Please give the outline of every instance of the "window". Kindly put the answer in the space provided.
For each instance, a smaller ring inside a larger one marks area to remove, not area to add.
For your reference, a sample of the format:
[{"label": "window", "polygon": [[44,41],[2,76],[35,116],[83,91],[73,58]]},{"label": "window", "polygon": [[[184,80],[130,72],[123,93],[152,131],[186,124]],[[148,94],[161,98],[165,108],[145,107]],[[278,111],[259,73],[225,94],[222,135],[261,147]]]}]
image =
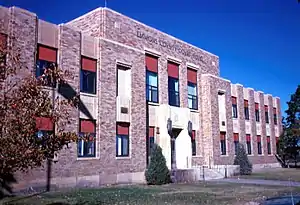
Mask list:
[{"label": "window", "polygon": [[193,129],[191,138],[192,150],[192,156],[196,156],[196,131],[194,130]]},{"label": "window", "polygon": [[235,149],[235,153],[236,155],[238,151],[239,141],[239,134],[238,133],[234,133],[234,143]]},{"label": "window", "polygon": [[250,134],[246,134],[246,142],[247,150],[247,154],[250,155],[252,154],[251,139],[251,138]]},{"label": "window", "polygon": [[157,103],[159,102],[158,97],[158,58],[148,55],[147,54],[145,59],[146,63],[146,98],[148,102],[152,102]]},{"label": "window", "polygon": [[225,132],[221,132],[220,135],[220,141],[221,151],[221,155],[226,155],[226,133]]},{"label": "window", "polygon": [[95,157],[96,151],[96,124],[95,120],[80,119],[79,136],[80,138],[78,142],[78,157]]},{"label": "window", "polygon": [[267,136],[267,150],[269,156],[271,153],[271,149],[270,136]]},{"label": "window", "polygon": [[[53,69],[56,67],[57,63],[57,49],[56,49],[41,45],[38,45],[37,59],[36,66],[36,77],[39,77],[43,75],[46,68],[47,69]],[[47,86],[51,86],[54,87],[56,86],[56,82],[52,81],[49,79]]]},{"label": "window", "polygon": [[188,105],[190,109],[194,109],[196,110],[198,109],[198,105],[197,88],[197,71],[192,69],[189,69],[188,67],[187,71],[188,87]]},{"label": "window", "polygon": [[169,105],[179,107],[180,105],[179,87],[179,79],[178,81],[179,73],[179,65],[176,64],[171,62],[168,62],[168,87]]},{"label": "window", "polygon": [[46,117],[37,117],[36,120],[36,127],[38,131],[36,134],[37,137],[39,138],[46,137],[48,135],[53,134],[54,129],[54,125],[51,119],[52,118]]},{"label": "window", "polygon": [[269,106],[265,105],[265,119],[266,123],[269,123],[269,116],[268,107]]},{"label": "window", "polygon": [[260,122],[259,108],[259,104],[257,103],[255,103],[255,114],[256,122]]},{"label": "window", "polygon": [[275,125],[277,125],[277,112],[276,108],[273,108],[274,122]]},{"label": "window", "polygon": [[276,153],[279,154],[279,137],[276,137]]},{"label": "window", "polygon": [[82,56],[81,58],[81,62],[80,81],[80,91],[85,93],[96,94],[96,75],[97,61],[93,59],[92,59]]},{"label": "window", "polygon": [[150,157],[151,153],[154,143],[155,129],[155,127],[149,127],[149,133],[148,144],[149,142],[148,147],[148,154]]},{"label": "window", "polygon": [[245,120],[249,120],[249,109],[248,100],[244,100],[244,108]]},{"label": "window", "polygon": [[124,157],[129,156],[129,123],[122,123],[118,122],[117,124],[117,128],[116,145],[116,156],[119,157]]},{"label": "window", "polygon": [[257,143],[258,155],[262,155],[262,147],[261,140],[261,136],[257,136]]},{"label": "window", "polygon": [[237,118],[238,116],[237,105],[237,101],[236,97],[232,97],[232,112],[233,118]]}]

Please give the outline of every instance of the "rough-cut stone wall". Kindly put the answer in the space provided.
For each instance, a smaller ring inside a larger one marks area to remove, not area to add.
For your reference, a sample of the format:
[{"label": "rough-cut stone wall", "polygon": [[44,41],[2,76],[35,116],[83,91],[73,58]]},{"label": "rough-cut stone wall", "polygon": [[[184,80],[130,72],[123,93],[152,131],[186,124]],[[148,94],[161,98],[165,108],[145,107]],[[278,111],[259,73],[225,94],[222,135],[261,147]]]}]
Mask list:
[{"label": "rough-cut stone wall", "polygon": [[237,97],[238,95],[237,102],[238,111],[239,129],[239,142],[243,144],[246,149],[245,143],[246,145],[246,133],[245,120],[244,103],[244,95],[243,90],[244,90],[242,86],[241,85],[237,85]]}]

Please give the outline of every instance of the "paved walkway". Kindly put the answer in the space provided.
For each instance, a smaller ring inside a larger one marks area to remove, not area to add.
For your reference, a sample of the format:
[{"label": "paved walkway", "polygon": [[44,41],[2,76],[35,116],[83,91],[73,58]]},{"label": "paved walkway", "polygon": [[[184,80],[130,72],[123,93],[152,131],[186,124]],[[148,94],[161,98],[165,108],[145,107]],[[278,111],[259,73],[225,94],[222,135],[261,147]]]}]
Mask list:
[{"label": "paved walkway", "polygon": [[251,184],[265,185],[276,186],[285,186],[300,187],[300,182],[281,181],[277,180],[270,180],[252,179],[243,179],[231,178],[227,178],[225,179],[218,179],[208,180],[211,181],[221,182],[232,183]]}]

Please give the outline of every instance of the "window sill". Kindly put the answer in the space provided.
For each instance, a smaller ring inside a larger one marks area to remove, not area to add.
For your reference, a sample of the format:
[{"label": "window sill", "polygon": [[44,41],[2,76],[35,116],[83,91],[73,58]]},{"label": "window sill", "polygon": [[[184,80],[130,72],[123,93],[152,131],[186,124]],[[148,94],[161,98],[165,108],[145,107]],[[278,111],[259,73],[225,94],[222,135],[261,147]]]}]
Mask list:
[{"label": "window sill", "polygon": [[190,111],[195,113],[199,113],[199,110],[197,109],[198,110],[190,108]]},{"label": "window sill", "polygon": [[229,155],[227,154],[225,155],[220,155],[220,157],[229,157]]},{"label": "window sill", "polygon": [[101,158],[99,157],[77,157],[77,159],[75,160],[80,161],[93,160],[98,160]]},{"label": "window sill", "polygon": [[148,105],[159,106],[159,103],[152,102],[148,102]]},{"label": "window sill", "polygon": [[82,95],[83,96],[96,97],[97,97],[97,94],[86,93],[84,92],[80,92],[80,97]]},{"label": "window sill", "polygon": [[123,156],[119,156],[115,158],[118,160],[130,160],[132,158],[130,156],[126,156],[122,157]]},{"label": "window sill", "polygon": [[200,155],[195,155],[193,156],[192,154],[192,158],[202,158],[204,156]]}]

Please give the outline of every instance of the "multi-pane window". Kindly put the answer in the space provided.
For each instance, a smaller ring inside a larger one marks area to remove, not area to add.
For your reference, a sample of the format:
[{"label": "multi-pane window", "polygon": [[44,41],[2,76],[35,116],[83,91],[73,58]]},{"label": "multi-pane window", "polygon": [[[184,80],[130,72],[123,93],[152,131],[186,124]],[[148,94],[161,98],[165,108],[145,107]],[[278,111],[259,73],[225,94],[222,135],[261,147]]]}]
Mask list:
[{"label": "multi-pane window", "polygon": [[149,127],[149,131],[148,144],[148,153],[150,157],[152,150],[154,143],[155,131],[155,127]]},{"label": "multi-pane window", "polygon": [[159,102],[158,97],[158,58],[153,56],[148,55],[147,54],[145,58],[146,70],[146,98],[148,102],[152,102],[157,103]]},{"label": "multi-pane window", "polygon": [[[54,69],[57,64],[57,49],[42,45],[38,45],[37,59],[36,64],[36,77],[39,77],[43,75],[45,71],[45,69]],[[52,82],[50,78],[47,85],[50,86],[56,86],[56,82],[53,81]]]},{"label": "multi-pane window", "polygon": [[187,70],[188,88],[188,105],[190,109],[194,109],[196,110],[198,109],[198,105],[197,88],[197,71],[189,68]]},{"label": "multi-pane window", "polygon": [[277,125],[277,109],[275,108],[273,108],[273,112],[274,118],[273,116],[274,120],[274,124]]},{"label": "multi-pane window", "polygon": [[196,131],[194,130],[193,129],[191,138],[192,152],[192,156],[196,156]]},{"label": "multi-pane window", "polygon": [[169,105],[179,107],[180,105],[179,85],[179,65],[172,62],[168,62],[168,87]]},{"label": "multi-pane window", "polygon": [[259,104],[257,103],[255,103],[255,116],[256,122],[260,122],[260,117],[259,108]]},{"label": "multi-pane window", "polygon": [[238,151],[239,141],[239,134],[238,133],[234,133],[234,141],[235,153],[236,155]]},{"label": "multi-pane window", "polygon": [[268,107],[269,106],[265,105],[265,119],[266,123],[269,123],[269,114]]},{"label": "multi-pane window", "polygon": [[232,97],[232,114],[233,118],[238,118],[237,103],[237,98],[236,97]]},{"label": "multi-pane window", "polygon": [[247,154],[250,155],[252,154],[251,139],[251,138],[250,134],[246,134],[246,142],[247,150]]},{"label": "multi-pane window", "polygon": [[262,155],[262,149],[261,136],[257,136],[257,150],[258,148],[257,152],[258,150],[258,155]]},{"label": "multi-pane window", "polygon": [[267,136],[267,152],[270,156],[271,152],[271,147],[270,136]]},{"label": "multi-pane window", "polygon": [[116,145],[116,156],[118,157],[122,157],[129,156],[129,123],[118,122],[117,124],[117,128]]},{"label": "multi-pane window", "polygon": [[225,132],[221,132],[220,135],[220,143],[221,151],[221,155],[226,155],[226,133]]},{"label": "multi-pane window", "polygon": [[80,91],[85,93],[96,94],[96,77],[97,65],[97,61],[94,59],[89,58],[82,56],[81,58],[81,62],[80,81]]},{"label": "multi-pane window", "polygon": [[249,120],[249,107],[248,100],[244,100],[244,108],[245,120]]},{"label": "multi-pane window", "polygon": [[78,149],[78,157],[95,157],[96,155],[96,124],[95,120],[81,119],[80,120],[79,134]]},{"label": "multi-pane window", "polygon": [[36,134],[38,138],[40,138],[44,137],[49,134],[52,134],[54,130],[54,125],[51,119],[52,118],[46,117],[37,117],[36,120],[36,127],[38,131]]}]

